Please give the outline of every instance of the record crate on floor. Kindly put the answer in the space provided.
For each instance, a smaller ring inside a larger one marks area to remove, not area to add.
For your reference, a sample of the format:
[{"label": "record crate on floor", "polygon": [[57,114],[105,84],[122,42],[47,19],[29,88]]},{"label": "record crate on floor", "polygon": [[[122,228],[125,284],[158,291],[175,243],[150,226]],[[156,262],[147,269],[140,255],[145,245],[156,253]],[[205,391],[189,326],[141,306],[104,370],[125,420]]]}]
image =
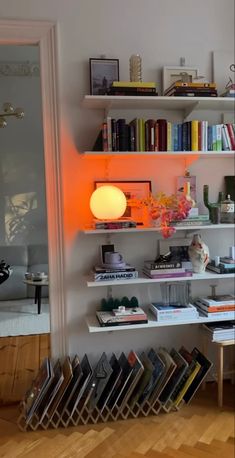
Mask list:
[{"label": "record crate on floor", "polygon": [[113,421],[141,416],[158,415],[160,411],[168,412],[179,409],[183,404],[188,404],[211,368],[212,364],[196,347],[190,353],[183,346],[178,351],[173,348],[169,351],[164,348],[151,349],[138,355],[132,350],[127,356],[123,353],[117,358],[113,353],[110,360],[104,352],[93,369],[86,354],[80,361],[77,355],[72,360],[67,356],[61,365],[60,359],[53,364],[49,358],[45,358],[36,378],[21,404],[21,413],[17,423],[21,431],[65,427],[82,424]]}]

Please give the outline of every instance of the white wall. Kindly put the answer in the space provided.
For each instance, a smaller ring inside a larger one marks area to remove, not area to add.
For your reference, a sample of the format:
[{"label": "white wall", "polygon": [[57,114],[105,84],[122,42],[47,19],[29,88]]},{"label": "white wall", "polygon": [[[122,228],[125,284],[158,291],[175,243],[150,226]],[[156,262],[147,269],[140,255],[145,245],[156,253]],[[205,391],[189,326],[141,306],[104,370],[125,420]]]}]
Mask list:
[{"label": "white wall", "polygon": [[[104,161],[98,160],[92,163],[79,157],[79,151],[91,148],[104,114],[83,109],[81,105],[82,98],[89,90],[89,57],[98,57],[103,53],[109,58],[120,58],[120,79],[128,79],[129,56],[138,52],[143,58],[143,76],[145,80],[161,82],[161,69],[163,65],[179,65],[180,56],[185,56],[187,65],[199,68],[200,72],[208,78],[212,78],[212,50],[230,49],[234,40],[234,0],[179,0],[118,0],[47,0],[35,1],[0,0],[0,15],[6,18],[55,20],[58,24],[59,48],[59,77],[60,87],[59,98],[61,110],[61,133],[63,166],[65,239],[67,259],[66,269],[67,287],[67,310],[69,345],[69,353],[86,351],[90,354],[99,353],[103,350],[120,350],[130,348],[138,348],[153,344],[161,343],[167,345],[183,343],[193,345],[196,341],[197,327],[193,327],[147,331],[128,331],[105,335],[89,335],[84,322],[84,314],[97,308],[97,301],[106,294],[104,288],[88,290],[85,286],[82,276],[95,262],[99,244],[104,242],[104,238],[86,237],[77,230],[86,219],[86,209],[95,178],[104,179],[107,172]],[[135,171],[135,163],[130,160],[126,161],[121,175],[117,175],[116,161],[110,163],[109,172],[110,178],[129,179],[153,179],[155,190],[174,191],[175,176],[183,173],[185,166],[184,161],[170,161],[164,165],[160,162],[151,161],[139,163],[139,169]],[[197,174],[200,187],[204,183],[210,183],[212,201],[223,186],[223,175],[232,173],[233,165],[229,159],[223,163],[205,160],[201,169],[198,164],[192,166],[191,171]],[[156,246],[156,236],[152,234],[146,237],[140,234],[128,239],[125,235],[114,239],[118,248],[130,262],[138,262],[151,255]],[[131,293],[138,293],[141,299],[146,300],[146,289],[142,286],[138,286],[137,291],[131,288]],[[209,232],[204,237],[216,253],[216,234],[212,241]],[[155,298],[160,292],[151,286],[150,291]],[[204,293],[208,292],[205,282],[200,290]],[[231,233],[223,235],[223,241],[229,237]],[[124,288],[116,294],[122,294],[126,292]],[[199,200],[203,197],[199,188]],[[226,286],[220,285],[221,292]]]}]

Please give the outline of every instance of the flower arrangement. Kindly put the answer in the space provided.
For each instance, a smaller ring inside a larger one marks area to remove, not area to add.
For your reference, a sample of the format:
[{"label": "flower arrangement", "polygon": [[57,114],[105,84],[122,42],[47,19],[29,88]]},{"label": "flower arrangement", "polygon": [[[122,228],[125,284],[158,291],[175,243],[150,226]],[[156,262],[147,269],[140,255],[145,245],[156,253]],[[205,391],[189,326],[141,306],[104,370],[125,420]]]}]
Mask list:
[{"label": "flower arrangement", "polygon": [[160,227],[162,234],[164,238],[168,238],[174,234],[176,230],[173,226],[169,225],[173,221],[179,221],[184,219],[188,216],[189,212],[192,207],[192,200],[188,199],[186,195],[183,195],[179,197],[174,194],[168,196],[162,192],[155,195],[157,196],[151,195],[145,199],[139,200],[139,205],[144,207],[148,209],[149,214],[152,219],[156,221],[156,226]]}]

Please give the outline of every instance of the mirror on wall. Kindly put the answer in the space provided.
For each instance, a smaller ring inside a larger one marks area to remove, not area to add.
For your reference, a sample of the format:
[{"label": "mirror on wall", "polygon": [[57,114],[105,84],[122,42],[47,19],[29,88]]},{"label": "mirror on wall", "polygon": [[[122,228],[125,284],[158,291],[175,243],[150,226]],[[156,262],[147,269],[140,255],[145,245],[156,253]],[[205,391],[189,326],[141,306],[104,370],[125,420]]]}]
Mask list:
[{"label": "mirror on wall", "polygon": [[11,268],[11,274],[4,282],[0,283],[0,337],[4,336],[49,333],[49,329],[48,249],[46,199],[42,118],[39,47],[35,45],[0,45],[0,110],[1,118],[5,121],[0,128],[0,261],[4,260]]}]

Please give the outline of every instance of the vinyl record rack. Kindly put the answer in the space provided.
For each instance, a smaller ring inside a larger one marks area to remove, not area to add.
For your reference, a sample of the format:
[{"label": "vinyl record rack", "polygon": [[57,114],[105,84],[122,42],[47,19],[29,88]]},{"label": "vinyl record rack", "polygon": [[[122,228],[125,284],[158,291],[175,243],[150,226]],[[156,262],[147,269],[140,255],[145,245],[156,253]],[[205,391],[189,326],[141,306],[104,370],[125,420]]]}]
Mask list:
[{"label": "vinyl record rack", "polygon": [[[21,406],[21,413],[17,423],[20,430],[24,431],[31,430],[35,431],[38,429],[44,429],[64,427],[83,425],[90,423],[95,424],[99,422],[115,421],[120,420],[125,420],[129,418],[136,418],[140,416],[146,417],[149,415],[158,415],[162,407],[162,405],[158,399],[156,399],[151,402],[145,401],[141,406],[137,403],[131,408],[128,403],[121,408],[115,406],[111,409],[105,407],[101,412],[96,406],[93,410],[89,410],[85,405],[79,412],[76,408],[72,416],[66,412],[61,416],[56,410],[51,417],[47,415],[42,418],[40,418],[35,414],[28,423],[25,413],[25,407],[23,402]],[[177,406],[176,410],[180,410]]]}]

